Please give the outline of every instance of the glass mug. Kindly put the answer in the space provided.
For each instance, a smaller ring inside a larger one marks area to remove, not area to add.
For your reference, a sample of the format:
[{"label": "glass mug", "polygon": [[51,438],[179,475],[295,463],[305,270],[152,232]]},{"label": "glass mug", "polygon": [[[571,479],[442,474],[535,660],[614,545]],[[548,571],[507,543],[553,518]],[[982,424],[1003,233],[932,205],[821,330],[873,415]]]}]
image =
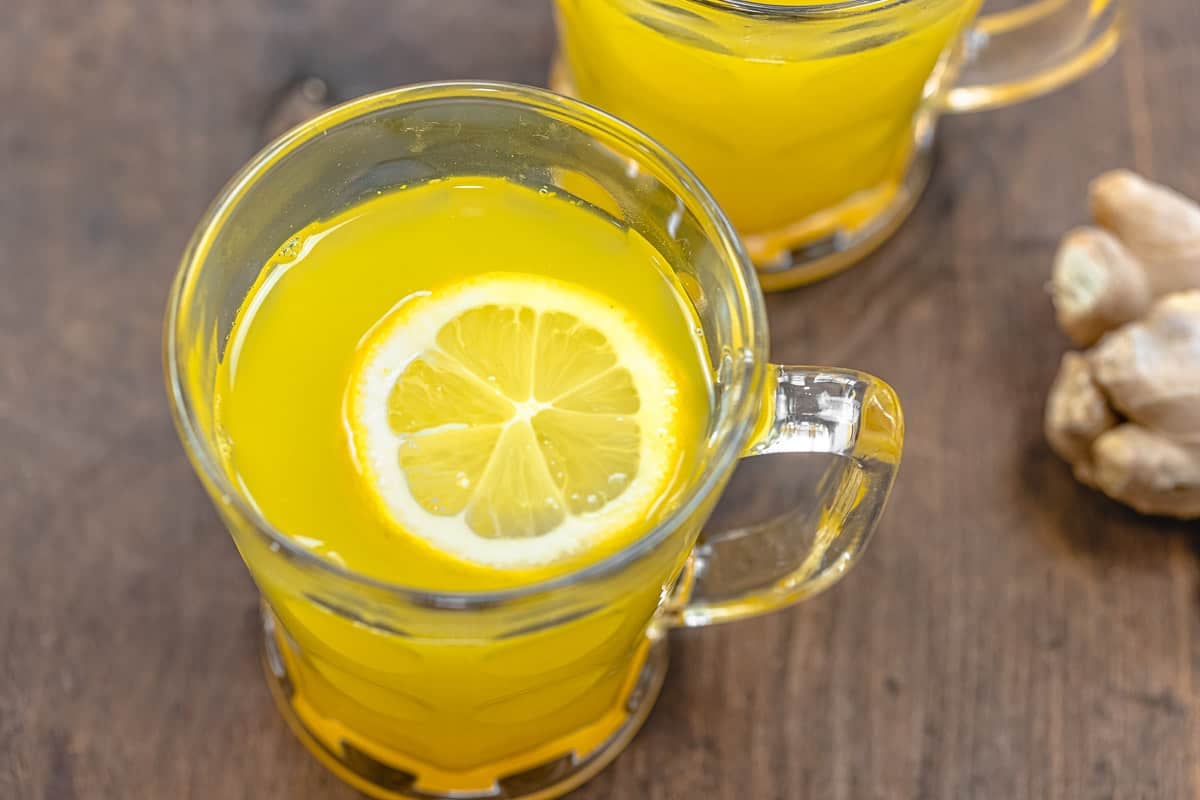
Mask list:
[{"label": "glass mug", "polygon": [[[171,292],[165,326],[166,375],[177,428],[189,455],[262,594],[268,680],[281,711],[303,742],[340,777],[377,798],[551,798],[581,783],[615,757],[645,720],[662,682],[666,665],[665,632],[676,626],[702,626],[775,610],[827,587],[845,574],[868,542],[892,486],[902,446],[902,413],[892,389],[877,379],[851,370],[770,366],[763,297],[735,232],[707,192],[683,165],[644,134],[600,111],[546,91],[504,84],[448,83],[408,87],[355,100],[309,121],[270,145],[230,182],[197,227]],[[508,591],[439,593],[372,580],[306,549],[262,516],[222,463],[227,442],[214,420],[214,382],[236,312],[276,245],[311,222],[394,186],[454,175],[491,175],[574,194],[640,234],[662,253],[687,291],[707,338],[714,397],[699,469],[674,508],[625,549],[570,574]],[[827,454],[810,484],[797,469],[797,509],[754,527],[700,533],[739,458],[774,453]]]},{"label": "glass mug", "polygon": [[1122,19],[1120,0],[1037,0],[975,19],[982,0],[844,0],[840,2],[786,4],[745,0],[556,0],[561,45],[550,86],[596,105],[636,125],[667,146],[698,174],[738,229],[768,291],[815,281],[857,262],[884,241],[911,211],[929,177],[934,126],[939,113],[972,111],[1005,105],[1054,89],[1100,65],[1117,47]]}]

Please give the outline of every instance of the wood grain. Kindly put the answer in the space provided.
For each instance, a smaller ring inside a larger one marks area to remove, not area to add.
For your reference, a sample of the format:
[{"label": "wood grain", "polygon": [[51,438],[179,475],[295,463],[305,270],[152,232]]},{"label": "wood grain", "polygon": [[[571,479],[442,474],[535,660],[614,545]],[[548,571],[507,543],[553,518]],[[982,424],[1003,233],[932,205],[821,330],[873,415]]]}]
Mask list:
[{"label": "wood grain", "polygon": [[[945,121],[937,177],[909,225],[870,262],[815,288],[769,298],[775,359],[852,365],[889,378],[905,400],[910,429],[907,459],[891,510],[873,547],[851,579],[800,608],[736,626],[681,634],[672,641],[674,668],[656,713],[627,753],[577,798],[1183,798],[1200,796],[1200,637],[1195,526],[1143,520],[1078,486],[1040,440],[1040,406],[1065,342],[1054,330],[1043,287],[1056,238],[1082,218],[1087,178],[1108,167],[1133,166],[1200,196],[1199,6],[1187,0],[1143,2],[1127,46],[1112,64],[1069,90],[1010,110]],[[219,0],[190,4],[127,0],[9,0],[0,23],[0,485],[0,798],[15,800],[353,798],[293,740],[274,711],[259,671],[253,587],[175,440],[161,386],[158,331],[168,283],[191,226],[224,179],[256,149],[281,90],[303,75],[319,74],[337,99],[417,79],[481,77],[538,83],[545,74],[554,35],[546,0]],[[760,471],[738,480],[724,502],[727,513],[761,508],[783,490]]]}]

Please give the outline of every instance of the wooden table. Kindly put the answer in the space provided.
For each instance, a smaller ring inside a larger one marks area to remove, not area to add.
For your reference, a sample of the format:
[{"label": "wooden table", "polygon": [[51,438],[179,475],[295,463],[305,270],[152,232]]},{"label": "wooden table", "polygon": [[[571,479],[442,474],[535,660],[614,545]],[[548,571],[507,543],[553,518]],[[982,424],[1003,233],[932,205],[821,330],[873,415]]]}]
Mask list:
[{"label": "wooden table", "polygon": [[[1200,795],[1200,627],[1196,526],[1143,520],[1076,484],[1039,434],[1043,398],[1063,348],[1043,288],[1057,238],[1084,217],[1084,184],[1104,168],[1130,165],[1200,196],[1200,6],[1190,0],[1148,1],[1119,58],[1076,87],[1011,110],[945,121],[937,177],[909,225],[869,263],[814,288],[768,298],[777,360],[853,365],[891,379],[905,401],[911,433],[902,477],[877,541],[849,580],[799,608],[748,623],[673,637],[674,669],[654,716],[623,758],[575,796],[582,798],[1180,798]],[[547,0],[217,0],[190,4],[135,0],[7,0],[0,35],[0,799],[335,800],[355,797],[302,749],[274,711],[260,673],[255,590],[175,439],[162,389],[159,336],[166,289],[190,229],[221,184],[259,146],[270,108],[297,75],[319,74],[339,98],[409,81],[459,76],[542,82],[554,38]],[[725,508],[756,508],[766,489],[743,479],[726,498]]]}]

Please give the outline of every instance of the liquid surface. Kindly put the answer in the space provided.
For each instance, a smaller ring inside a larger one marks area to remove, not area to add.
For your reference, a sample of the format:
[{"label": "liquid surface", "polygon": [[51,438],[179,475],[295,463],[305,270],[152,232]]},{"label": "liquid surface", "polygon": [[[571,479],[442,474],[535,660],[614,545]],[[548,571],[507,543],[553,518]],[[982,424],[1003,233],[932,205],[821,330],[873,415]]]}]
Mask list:
[{"label": "liquid surface", "polygon": [[[591,208],[550,191],[518,186],[496,178],[455,178],[382,194],[300,232],[280,248],[247,296],[230,337],[219,380],[215,408],[229,448],[227,465],[267,519],[302,545],[356,571],[390,582],[437,590],[482,590],[523,585],[584,566],[620,549],[641,535],[669,508],[696,469],[696,445],[703,441],[709,410],[708,382],[694,321],[667,263],[644,239]],[[412,298],[438,298],[439,289],[492,272],[577,287],[626,314],[662,358],[676,393],[668,479],[644,513],[551,563],[504,568],[471,561],[432,546],[426,538],[401,529],[371,498],[360,463],[355,460],[345,399],[363,343],[380,322]]]}]

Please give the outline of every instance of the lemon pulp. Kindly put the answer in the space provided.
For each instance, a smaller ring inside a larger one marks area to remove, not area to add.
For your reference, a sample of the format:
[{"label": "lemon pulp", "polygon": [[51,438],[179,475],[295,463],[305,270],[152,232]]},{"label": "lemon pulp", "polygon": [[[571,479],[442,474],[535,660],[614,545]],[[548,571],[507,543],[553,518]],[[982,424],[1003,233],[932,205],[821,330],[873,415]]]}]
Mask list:
[{"label": "lemon pulp", "polygon": [[459,558],[497,566],[545,564],[585,547],[644,518],[664,488],[676,457],[677,389],[669,363],[631,315],[583,287],[548,278],[514,274],[488,274],[447,285],[403,303],[372,330],[363,343],[349,383],[346,412],[356,458],[368,491],[397,528]]}]

